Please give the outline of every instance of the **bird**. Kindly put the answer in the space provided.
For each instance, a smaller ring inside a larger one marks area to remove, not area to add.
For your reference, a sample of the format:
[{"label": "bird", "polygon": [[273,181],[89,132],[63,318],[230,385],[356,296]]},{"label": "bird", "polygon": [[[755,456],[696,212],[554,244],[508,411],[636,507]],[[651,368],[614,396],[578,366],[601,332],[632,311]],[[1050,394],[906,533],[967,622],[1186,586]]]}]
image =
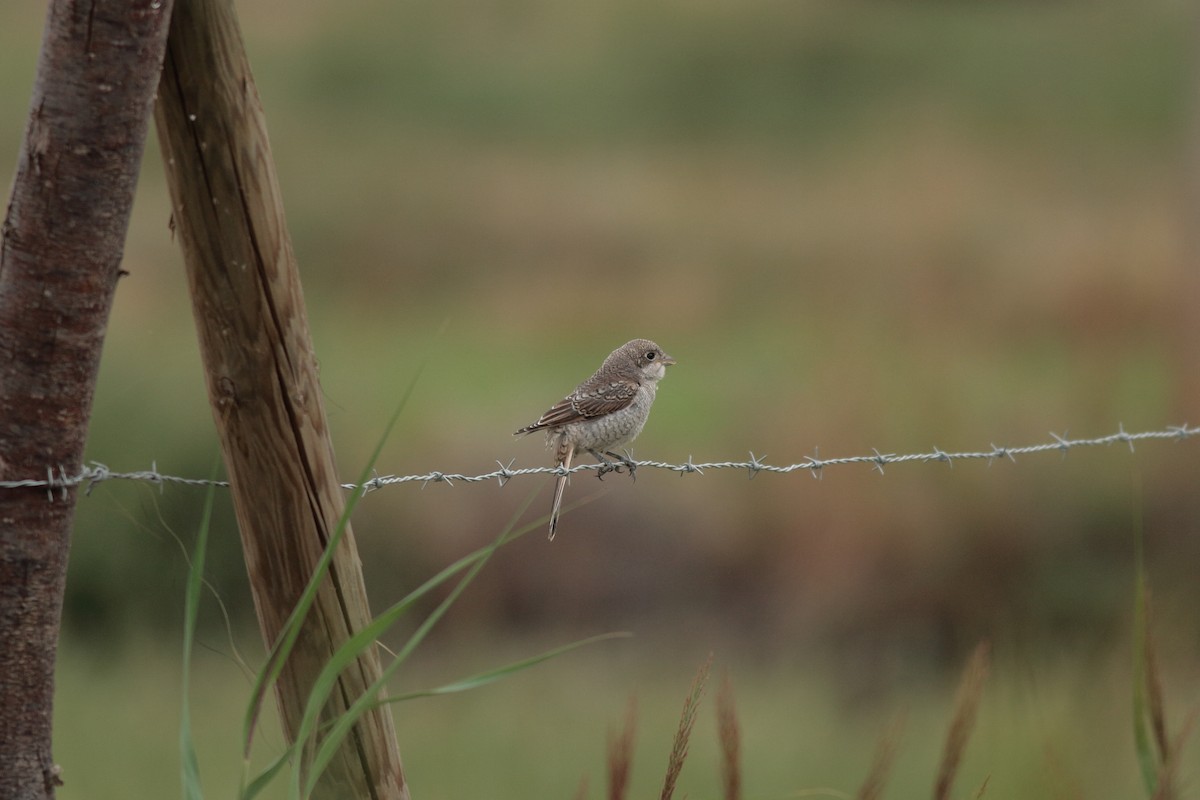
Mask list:
[{"label": "bird", "polygon": [[554,538],[564,491],[573,459],[581,451],[587,451],[601,463],[598,478],[625,465],[633,478],[637,466],[629,457],[615,453],[614,449],[629,444],[643,429],[656,394],[658,382],[664,377],[667,366],[676,364],[676,360],[649,339],[634,339],[613,351],[591,377],[540,416],[537,421],[514,432],[518,436],[545,430],[547,447],[554,451],[556,463],[564,471],[557,478],[549,523],[549,540]]}]

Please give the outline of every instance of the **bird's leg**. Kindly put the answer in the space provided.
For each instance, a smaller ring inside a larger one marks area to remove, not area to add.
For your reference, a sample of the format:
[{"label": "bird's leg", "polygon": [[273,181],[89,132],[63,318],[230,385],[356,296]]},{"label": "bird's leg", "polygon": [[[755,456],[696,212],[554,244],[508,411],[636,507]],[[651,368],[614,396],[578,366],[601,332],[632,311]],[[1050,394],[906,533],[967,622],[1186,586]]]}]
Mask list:
[{"label": "bird's leg", "polygon": [[[592,449],[587,450],[601,465],[597,473],[597,477],[602,480],[604,476],[610,472],[620,472],[621,466],[604,457],[599,451]],[[612,455],[610,452],[608,455]]]},{"label": "bird's leg", "polygon": [[[605,451],[605,454],[617,460],[628,469],[632,479],[636,480],[636,473],[637,465],[627,453],[622,455],[614,453],[610,451]],[[613,469],[619,472],[621,467],[615,465]]]}]

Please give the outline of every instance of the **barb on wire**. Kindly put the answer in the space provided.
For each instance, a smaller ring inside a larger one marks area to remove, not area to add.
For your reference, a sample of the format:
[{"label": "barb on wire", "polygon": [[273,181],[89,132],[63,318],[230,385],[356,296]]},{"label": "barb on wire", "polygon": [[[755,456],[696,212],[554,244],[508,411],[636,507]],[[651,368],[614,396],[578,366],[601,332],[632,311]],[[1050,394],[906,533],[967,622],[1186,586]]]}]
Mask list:
[{"label": "barb on wire", "polygon": [[[1004,458],[1014,462],[1017,456],[1057,451],[1065,455],[1071,449],[1124,443],[1133,451],[1135,442],[1150,440],[1183,440],[1200,436],[1200,428],[1183,424],[1162,430],[1127,433],[1122,424],[1116,433],[1094,438],[1071,439],[1065,434],[1049,433],[1053,441],[1017,447],[1004,447],[993,444],[985,451],[946,452],[935,446],[931,452],[903,454],[885,454],[876,449],[869,455],[820,458],[818,449],[803,461],[787,465],[772,465],[750,451],[749,461],[727,461],[696,463],[691,456],[682,464],[648,460],[631,462],[638,468],[662,469],[682,475],[722,469],[746,470],[751,480],[763,472],[781,474],[807,471],[815,478],[820,478],[828,467],[855,464],[864,464],[883,474],[885,466],[914,462],[943,462],[953,467],[955,461],[982,460],[990,464]],[[75,475],[68,475],[61,467],[49,466],[45,478],[0,481],[0,489],[45,488],[53,501],[56,488],[65,495],[67,489],[82,486],[87,495],[100,483],[115,480],[152,483],[162,487],[168,484],[228,487],[228,481],[190,478],[161,473],[153,463],[149,471],[117,472],[98,462],[92,462]],[[343,489],[369,492],[399,484],[420,483],[423,488],[431,483],[477,483],[495,480],[502,486],[514,478],[529,475],[560,475],[565,472],[561,466],[514,468],[515,459],[507,464],[497,461],[498,469],[479,475],[433,471],[424,474],[375,476],[361,485],[343,484]],[[581,464],[565,470],[566,474],[599,470],[602,464]]]}]

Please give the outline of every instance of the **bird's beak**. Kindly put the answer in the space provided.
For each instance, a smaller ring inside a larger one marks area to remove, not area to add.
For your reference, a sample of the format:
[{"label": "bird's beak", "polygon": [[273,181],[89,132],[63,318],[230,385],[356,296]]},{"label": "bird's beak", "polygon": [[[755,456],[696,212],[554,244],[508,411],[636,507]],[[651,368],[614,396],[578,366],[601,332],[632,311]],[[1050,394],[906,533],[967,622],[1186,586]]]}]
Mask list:
[{"label": "bird's beak", "polygon": [[666,366],[674,365],[677,363],[675,359],[664,351],[662,359],[660,363],[664,364]]}]

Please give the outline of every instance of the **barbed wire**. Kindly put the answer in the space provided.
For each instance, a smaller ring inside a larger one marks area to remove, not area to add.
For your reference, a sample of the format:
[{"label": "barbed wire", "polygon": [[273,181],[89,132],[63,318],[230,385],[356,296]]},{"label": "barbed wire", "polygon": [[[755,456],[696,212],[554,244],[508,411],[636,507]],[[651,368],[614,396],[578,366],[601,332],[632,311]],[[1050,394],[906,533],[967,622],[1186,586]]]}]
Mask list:
[{"label": "barbed wire", "polygon": [[[781,474],[807,471],[815,478],[820,478],[826,468],[854,464],[868,465],[882,474],[886,466],[915,462],[944,462],[953,467],[954,461],[983,460],[990,464],[1000,458],[1015,462],[1017,456],[1051,452],[1067,453],[1070,449],[1126,444],[1132,453],[1136,442],[1150,440],[1186,440],[1200,435],[1200,428],[1183,424],[1162,430],[1127,433],[1121,425],[1117,432],[1101,437],[1073,439],[1051,432],[1052,441],[1030,445],[1007,447],[993,444],[986,450],[954,452],[944,451],[937,447],[928,452],[904,454],[881,453],[877,448],[869,455],[822,458],[816,452],[802,461],[786,465],[769,464],[751,451],[749,461],[723,461],[696,463],[691,456],[682,464],[648,460],[629,460],[637,468],[661,469],[681,474],[702,474],[708,470],[734,469],[747,471],[751,479],[763,472]],[[183,477],[160,472],[155,461],[149,470],[118,472],[95,460],[73,475],[68,475],[63,468],[48,468],[46,478],[0,481],[0,489],[45,488],[52,499],[56,489],[65,496],[68,489],[83,486],[87,495],[99,484],[110,481],[129,481],[151,483],[161,487],[170,484],[200,487],[229,487],[229,481]],[[341,484],[346,491],[362,489],[365,493],[396,485],[418,483],[424,487],[431,483],[479,483],[497,480],[501,486],[514,478],[530,475],[563,475],[611,468],[601,464],[579,464],[566,471],[560,466],[514,468],[515,459],[506,464],[497,461],[498,469],[478,475],[433,471],[421,474],[376,476],[360,485],[351,483]]]}]

